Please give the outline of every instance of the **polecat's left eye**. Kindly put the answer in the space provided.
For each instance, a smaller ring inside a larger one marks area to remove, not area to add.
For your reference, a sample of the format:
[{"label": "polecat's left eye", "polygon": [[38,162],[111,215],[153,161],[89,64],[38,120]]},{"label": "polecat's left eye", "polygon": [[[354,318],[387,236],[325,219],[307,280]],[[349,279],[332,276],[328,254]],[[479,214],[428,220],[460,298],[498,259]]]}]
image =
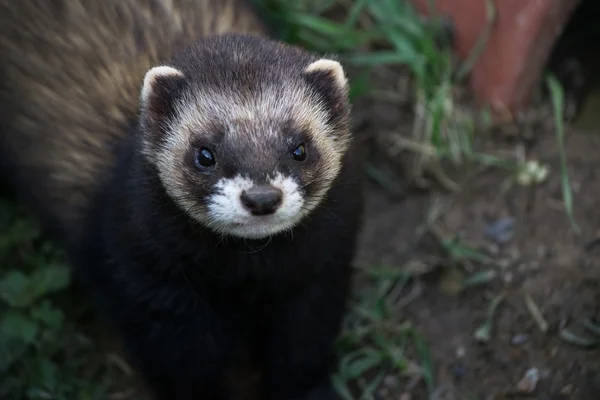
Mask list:
[{"label": "polecat's left eye", "polygon": [[196,166],[200,169],[204,169],[209,168],[215,165],[216,161],[214,156],[212,152],[205,147],[196,150],[196,160],[195,158]]},{"label": "polecat's left eye", "polygon": [[293,152],[292,154],[294,159],[298,161],[302,161],[306,159],[306,151],[305,146],[304,144],[300,144]]}]

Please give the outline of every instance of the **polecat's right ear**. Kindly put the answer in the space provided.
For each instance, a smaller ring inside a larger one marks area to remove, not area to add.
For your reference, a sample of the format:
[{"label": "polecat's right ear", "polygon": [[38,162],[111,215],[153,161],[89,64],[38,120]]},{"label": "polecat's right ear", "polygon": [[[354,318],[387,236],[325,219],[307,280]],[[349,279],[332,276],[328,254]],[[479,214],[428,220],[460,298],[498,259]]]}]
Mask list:
[{"label": "polecat's right ear", "polygon": [[178,95],[185,84],[185,77],[182,72],[172,67],[166,66],[157,66],[149,70],[145,76],[141,93],[141,103],[142,117],[149,123],[162,121],[172,116],[175,111],[174,103]]}]

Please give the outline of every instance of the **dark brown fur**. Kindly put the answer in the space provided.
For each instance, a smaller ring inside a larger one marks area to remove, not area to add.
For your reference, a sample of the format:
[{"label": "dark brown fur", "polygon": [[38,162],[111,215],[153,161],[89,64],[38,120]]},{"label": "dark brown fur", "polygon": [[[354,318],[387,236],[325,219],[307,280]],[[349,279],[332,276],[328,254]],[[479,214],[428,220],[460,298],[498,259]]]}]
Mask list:
[{"label": "dark brown fur", "polygon": [[228,32],[264,33],[264,26],[243,0],[31,0],[24,1],[0,0],[0,166],[14,188],[33,207],[61,242],[80,235],[81,211],[99,182],[114,163],[114,156],[108,149],[128,132],[128,127],[138,114],[139,94],[145,74],[149,68],[171,58],[174,53],[204,35]]}]

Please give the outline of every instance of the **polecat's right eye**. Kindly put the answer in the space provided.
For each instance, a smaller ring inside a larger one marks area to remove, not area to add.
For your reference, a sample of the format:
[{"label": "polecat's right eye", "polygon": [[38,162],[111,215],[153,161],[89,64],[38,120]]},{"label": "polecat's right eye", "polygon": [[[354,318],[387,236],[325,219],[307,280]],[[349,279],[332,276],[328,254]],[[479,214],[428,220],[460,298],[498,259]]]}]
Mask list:
[{"label": "polecat's right eye", "polygon": [[196,165],[199,169],[204,169],[209,168],[215,165],[216,161],[214,156],[212,152],[205,147],[196,150],[196,155],[195,159]]}]

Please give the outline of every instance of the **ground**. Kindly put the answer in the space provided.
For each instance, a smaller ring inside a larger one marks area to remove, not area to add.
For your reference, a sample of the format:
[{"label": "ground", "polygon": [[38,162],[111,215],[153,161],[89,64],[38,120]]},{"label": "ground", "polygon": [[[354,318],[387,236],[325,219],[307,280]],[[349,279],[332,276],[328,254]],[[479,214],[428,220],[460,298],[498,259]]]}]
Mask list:
[{"label": "ground", "polygon": [[[346,398],[413,400],[593,399],[600,388],[600,327],[598,323],[600,300],[600,212],[596,212],[596,198],[600,196],[600,174],[597,157],[600,146],[600,126],[591,101],[581,109],[590,117],[585,130],[567,126],[564,147],[568,176],[562,172],[553,113],[545,113],[526,129],[475,129],[473,133],[454,123],[463,106],[471,107],[462,85],[456,85],[445,72],[452,65],[416,22],[416,18],[395,1],[364,2],[328,1],[322,10],[287,15],[287,23],[309,25],[313,31],[289,30],[323,50],[362,49],[347,60],[354,67],[384,63],[395,55],[409,66],[401,71],[381,65],[374,68],[375,79],[365,81],[349,67],[354,92],[360,95],[355,107],[356,133],[372,151],[367,158],[366,209],[357,258],[356,287],[338,346],[340,367],[332,379]],[[85,295],[71,285],[63,257],[39,229],[35,220],[10,198],[0,198],[0,396],[8,400],[41,399],[68,400],[145,400],[145,396],[107,327],[87,306]],[[457,168],[445,157],[442,168],[455,183],[434,178],[428,188],[421,187],[423,169],[415,168],[415,155],[433,143],[438,151],[447,145],[434,136],[418,141],[417,146],[406,146],[415,136],[415,88],[423,90],[427,114],[439,119],[438,131],[453,135],[454,145],[472,133],[475,138],[474,150],[467,151],[469,157],[480,151],[508,158],[513,166],[532,159],[550,167],[547,178],[534,188],[516,184],[512,172],[475,162],[470,168]],[[315,14],[327,12],[337,15],[353,6],[349,15],[364,29],[348,33]],[[387,139],[399,136],[406,147],[390,161]],[[373,54],[363,44],[363,31],[376,34],[379,27],[385,33],[373,39]],[[563,191],[571,186],[575,227],[567,211]],[[386,36],[397,54],[378,53]],[[428,70],[422,68],[418,56],[426,54]],[[368,10],[358,19],[357,4]],[[324,32],[333,35],[321,41],[314,39]],[[364,96],[366,85],[376,90]],[[411,25],[410,35],[399,26]]]},{"label": "ground", "polygon": [[[581,230],[580,236],[574,233],[562,207],[560,175],[552,173],[547,182],[538,188],[531,211],[527,210],[530,199],[527,189],[517,188],[501,192],[507,176],[496,171],[485,172],[468,182],[459,194],[412,194],[400,201],[392,199],[383,189],[369,187],[367,220],[362,237],[362,256],[368,263],[410,268],[417,260],[431,268],[431,255],[438,253],[437,247],[422,241],[420,246],[414,246],[415,233],[430,211],[433,197],[448,205],[439,216],[438,225],[449,235],[460,235],[462,243],[488,254],[492,261],[469,270],[460,267],[458,273],[473,274],[482,270],[494,270],[498,277],[485,285],[467,288],[456,294],[452,280],[457,281],[442,259],[442,268],[416,279],[406,296],[413,297],[399,312],[418,329],[429,346],[435,370],[435,388],[444,392],[443,399],[512,399],[519,383],[529,368],[538,368],[540,380],[534,393],[521,398],[542,399],[591,399],[600,386],[600,351],[575,346],[559,338],[559,331],[566,327],[581,335],[580,321],[597,315],[600,291],[599,249],[585,247],[597,237],[600,215],[596,210],[600,177],[597,166],[597,151],[600,141],[598,133],[570,130],[566,146],[576,206],[575,218]],[[475,340],[474,333],[485,320],[489,301],[502,293],[506,295],[496,311],[489,341],[482,343]],[[558,170],[558,157],[554,135],[545,135],[534,152],[537,159],[547,161],[554,171]],[[498,221],[504,221],[514,218],[514,235],[500,245],[486,235],[486,229]],[[527,296],[536,304],[548,325],[547,331],[543,333],[525,304]],[[399,399],[406,389],[394,385],[388,398]],[[412,398],[425,398],[417,389]]]}]

